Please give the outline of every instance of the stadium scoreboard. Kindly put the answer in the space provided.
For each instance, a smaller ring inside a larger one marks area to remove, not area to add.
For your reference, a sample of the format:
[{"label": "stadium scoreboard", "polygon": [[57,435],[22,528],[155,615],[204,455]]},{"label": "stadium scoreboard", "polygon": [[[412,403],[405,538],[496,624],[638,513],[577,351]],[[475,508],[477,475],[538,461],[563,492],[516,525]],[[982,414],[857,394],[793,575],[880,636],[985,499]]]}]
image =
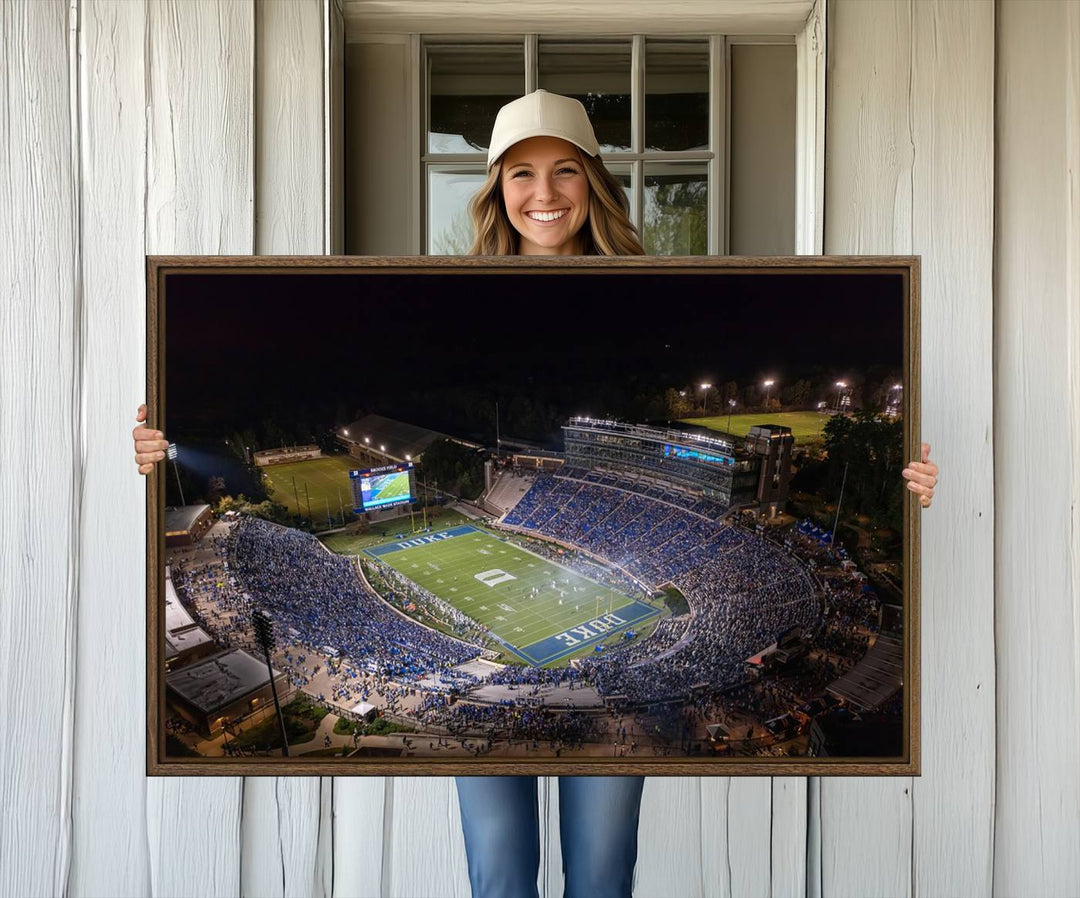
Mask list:
[{"label": "stadium scoreboard", "polygon": [[367,512],[401,505],[412,504],[416,499],[414,465],[410,462],[348,472],[353,494],[353,509],[355,513]]}]

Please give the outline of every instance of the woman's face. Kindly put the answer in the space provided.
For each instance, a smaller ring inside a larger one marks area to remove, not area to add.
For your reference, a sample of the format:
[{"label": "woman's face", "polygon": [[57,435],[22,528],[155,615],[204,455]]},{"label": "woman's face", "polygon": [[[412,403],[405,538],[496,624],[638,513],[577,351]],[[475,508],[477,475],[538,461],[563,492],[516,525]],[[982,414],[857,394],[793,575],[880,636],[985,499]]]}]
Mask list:
[{"label": "woman's face", "polygon": [[510,147],[503,156],[500,179],[502,195],[508,218],[520,237],[519,253],[523,255],[572,255],[581,253],[583,242],[578,235],[588,215],[589,187],[577,146],[558,138],[541,136],[526,139]]}]

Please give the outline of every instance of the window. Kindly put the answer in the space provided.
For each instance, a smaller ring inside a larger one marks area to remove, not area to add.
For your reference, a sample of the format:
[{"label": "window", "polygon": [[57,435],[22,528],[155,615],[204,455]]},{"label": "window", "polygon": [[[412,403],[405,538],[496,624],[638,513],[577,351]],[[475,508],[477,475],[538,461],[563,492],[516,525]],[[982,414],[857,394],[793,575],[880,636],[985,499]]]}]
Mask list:
[{"label": "window", "polygon": [[[530,36],[470,40],[426,38],[421,46],[423,119],[421,139],[422,251],[433,254],[465,254],[473,238],[466,203],[485,178],[487,143],[496,113],[504,103],[538,87],[581,99],[593,123],[605,164],[622,182],[647,253],[659,255],[696,255],[726,252],[729,246],[728,127],[730,47],[722,36],[677,38]],[[794,196],[794,103],[790,110],[790,172],[780,172],[776,180],[790,180],[786,194]],[[777,215],[766,199],[748,213],[760,218],[764,211],[791,222],[790,233],[794,233],[794,200]],[[791,57],[793,83],[795,46],[788,38],[778,38]],[[758,248],[759,252],[794,252],[792,247]],[[782,94],[794,96],[794,83],[783,85]],[[760,91],[753,102],[762,103]]]},{"label": "window", "polygon": [[646,246],[652,253],[787,254],[820,250],[824,60],[821,41],[790,35],[747,37],[700,34],[696,36],[512,35],[438,37],[390,33],[355,38],[346,43],[343,146],[344,250],[351,254],[465,253],[473,240],[465,205],[485,176],[486,145],[496,112],[507,101],[539,87],[579,97],[592,117],[606,165],[622,183]]}]

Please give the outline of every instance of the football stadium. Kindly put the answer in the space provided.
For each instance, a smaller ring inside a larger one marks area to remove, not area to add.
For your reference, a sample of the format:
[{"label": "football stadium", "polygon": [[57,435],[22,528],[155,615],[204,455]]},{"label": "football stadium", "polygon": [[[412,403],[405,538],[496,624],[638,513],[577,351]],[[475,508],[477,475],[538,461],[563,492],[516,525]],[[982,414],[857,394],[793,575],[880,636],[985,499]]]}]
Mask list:
[{"label": "football stadium", "polygon": [[[349,476],[356,509],[374,520],[401,519],[401,530],[336,553],[310,534],[245,515],[214,526],[201,564],[174,559],[171,575],[185,593],[204,602],[206,620],[229,620],[228,639],[243,646],[247,638],[238,622],[256,606],[272,616],[288,681],[351,720],[373,709],[417,732],[474,740],[477,753],[547,741],[554,752],[611,748],[611,717],[632,714],[642,744],[664,753],[696,727],[712,727],[700,742],[719,751],[731,708],[746,700],[763,668],[795,661],[823,634],[830,606],[856,610],[867,627],[878,617],[880,602],[840,565],[820,538],[801,528],[778,540],[760,522],[783,513],[791,474],[792,434],[784,425],[753,426],[745,436],[578,417],[565,420],[562,452],[508,451],[488,454],[486,488],[478,500],[455,503],[463,515],[448,527],[414,529],[418,456],[397,449],[391,438],[380,438],[377,458],[366,444]],[[895,651],[871,701],[854,688],[843,699],[875,708],[900,691],[899,655]],[[775,725],[757,738],[789,735],[798,718]],[[839,699],[818,687],[821,711]],[[774,695],[775,710],[792,710]]]}]

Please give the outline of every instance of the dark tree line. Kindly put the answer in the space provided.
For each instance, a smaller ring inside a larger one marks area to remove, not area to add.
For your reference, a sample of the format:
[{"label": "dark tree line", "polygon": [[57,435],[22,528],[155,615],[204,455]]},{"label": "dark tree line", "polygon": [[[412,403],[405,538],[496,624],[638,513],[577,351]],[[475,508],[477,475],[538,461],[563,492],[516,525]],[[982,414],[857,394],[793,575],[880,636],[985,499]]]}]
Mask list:
[{"label": "dark tree line", "polygon": [[437,484],[439,490],[448,492],[453,495],[469,499],[476,499],[484,489],[484,464],[482,456],[476,451],[451,440],[433,441],[424,451],[419,467],[419,478],[431,489]]},{"label": "dark tree line", "polygon": [[830,499],[838,497],[843,483],[843,511],[869,516],[875,525],[897,530],[902,529],[902,513],[905,488],[901,473],[904,466],[902,419],[880,417],[870,412],[859,411],[852,416],[833,416],[824,428],[826,455],[825,489]]}]

